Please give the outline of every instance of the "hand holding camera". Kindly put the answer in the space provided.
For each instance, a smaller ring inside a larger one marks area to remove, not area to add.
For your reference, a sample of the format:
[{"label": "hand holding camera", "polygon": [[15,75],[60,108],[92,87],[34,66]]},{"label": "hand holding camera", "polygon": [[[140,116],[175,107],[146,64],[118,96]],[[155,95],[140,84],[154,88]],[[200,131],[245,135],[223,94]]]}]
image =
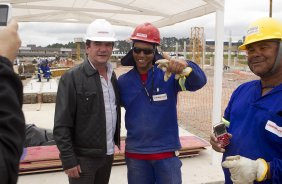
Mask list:
[{"label": "hand holding camera", "polygon": [[16,57],[19,48],[21,44],[21,41],[17,31],[18,31],[18,25],[16,21],[14,20],[9,21],[11,14],[11,6],[8,4],[4,3],[0,3],[0,28],[2,28],[2,30],[0,30],[0,56],[2,56],[8,58],[12,63]]},{"label": "hand holding camera", "polygon": [[220,123],[213,126],[213,129],[214,133],[210,138],[210,143],[215,151],[224,153],[225,151],[224,147],[226,147],[230,142],[229,140],[231,139],[232,135],[227,132],[225,124],[222,122],[220,122]]}]

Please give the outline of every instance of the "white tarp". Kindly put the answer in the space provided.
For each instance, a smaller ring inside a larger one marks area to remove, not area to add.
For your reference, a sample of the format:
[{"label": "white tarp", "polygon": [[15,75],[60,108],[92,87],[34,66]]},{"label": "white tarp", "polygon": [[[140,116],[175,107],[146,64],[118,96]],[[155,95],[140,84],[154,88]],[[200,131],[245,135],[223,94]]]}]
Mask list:
[{"label": "white tarp", "polygon": [[161,0],[0,0],[0,3],[11,3],[13,8],[13,17],[20,22],[60,22],[83,23],[89,23],[98,18],[103,18],[109,21],[114,25],[134,27],[140,23],[149,22],[153,23],[155,26],[160,27],[168,26],[180,22],[212,13],[224,8],[224,0],[173,0],[169,1]]}]

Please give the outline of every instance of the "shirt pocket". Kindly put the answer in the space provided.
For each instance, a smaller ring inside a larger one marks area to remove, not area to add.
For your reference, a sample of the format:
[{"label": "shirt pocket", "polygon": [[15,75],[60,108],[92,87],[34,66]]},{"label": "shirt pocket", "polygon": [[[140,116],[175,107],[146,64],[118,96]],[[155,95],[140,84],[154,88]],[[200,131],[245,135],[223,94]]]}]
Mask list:
[{"label": "shirt pocket", "polygon": [[98,101],[96,100],[97,94],[96,92],[87,92],[85,93],[79,93],[77,94],[78,98],[77,97],[78,101],[78,106],[77,110],[82,113],[85,114],[90,114],[95,105],[95,100]]}]

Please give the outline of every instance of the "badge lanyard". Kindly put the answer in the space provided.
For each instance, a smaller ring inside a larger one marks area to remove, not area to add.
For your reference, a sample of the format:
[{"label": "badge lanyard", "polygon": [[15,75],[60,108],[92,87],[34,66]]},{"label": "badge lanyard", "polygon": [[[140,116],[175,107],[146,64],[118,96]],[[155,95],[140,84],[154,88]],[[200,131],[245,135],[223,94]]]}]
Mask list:
[{"label": "badge lanyard", "polygon": [[152,84],[150,92],[145,86],[145,84],[143,84],[143,87],[146,93],[150,100],[151,103],[153,100],[152,96],[153,96],[154,82],[154,67],[153,65],[152,74]]}]

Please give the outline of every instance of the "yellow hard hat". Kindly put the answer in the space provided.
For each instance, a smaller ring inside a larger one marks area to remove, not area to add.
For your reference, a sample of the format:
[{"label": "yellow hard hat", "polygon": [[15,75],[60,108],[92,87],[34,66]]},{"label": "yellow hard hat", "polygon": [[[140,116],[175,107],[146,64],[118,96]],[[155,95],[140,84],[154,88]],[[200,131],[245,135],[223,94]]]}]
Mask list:
[{"label": "yellow hard hat", "polygon": [[250,24],[250,25],[248,28],[244,43],[241,45],[239,47],[240,50],[246,50],[246,45],[256,42],[264,40],[274,39],[278,39],[282,40],[282,22],[276,19],[272,18],[261,18]]}]

